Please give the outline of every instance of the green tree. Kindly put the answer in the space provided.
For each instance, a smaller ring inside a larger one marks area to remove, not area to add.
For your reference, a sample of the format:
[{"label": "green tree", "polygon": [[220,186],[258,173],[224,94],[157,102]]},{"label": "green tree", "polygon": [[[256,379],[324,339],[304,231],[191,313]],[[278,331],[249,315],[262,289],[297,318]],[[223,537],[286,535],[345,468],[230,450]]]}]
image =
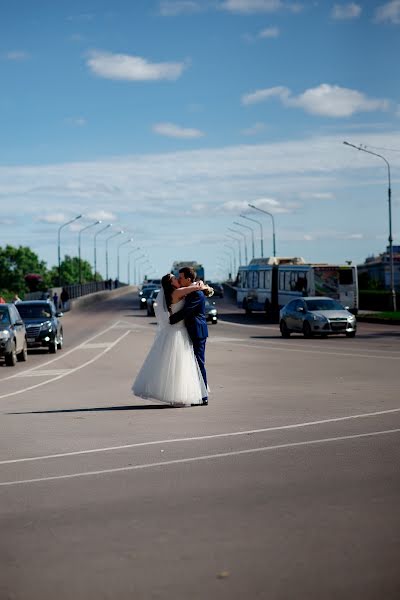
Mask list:
[{"label": "green tree", "polygon": [[[79,283],[79,258],[65,255],[63,260],[61,262],[61,285],[70,285]],[[89,261],[81,260],[81,275],[82,283],[93,281],[94,277],[92,271]],[[54,266],[50,272],[50,278],[53,286],[59,286],[59,275],[58,266]],[[98,276],[98,280],[100,280],[101,276]]]},{"label": "green tree", "polygon": [[0,290],[7,293],[16,293],[23,296],[28,290],[24,277],[29,273],[35,273],[43,276],[43,289],[46,289],[49,282],[47,267],[45,262],[40,260],[37,254],[28,247],[19,246],[18,248],[8,245],[4,248],[0,248]]}]

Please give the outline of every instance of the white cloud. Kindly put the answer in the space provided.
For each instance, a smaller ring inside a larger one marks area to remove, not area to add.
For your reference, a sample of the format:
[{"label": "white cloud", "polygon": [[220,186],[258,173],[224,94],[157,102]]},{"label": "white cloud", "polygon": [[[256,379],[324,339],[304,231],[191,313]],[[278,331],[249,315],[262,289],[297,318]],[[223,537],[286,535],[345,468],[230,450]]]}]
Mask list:
[{"label": "white cloud", "polygon": [[168,137],[186,139],[192,139],[202,137],[204,134],[200,130],[191,128],[184,128],[179,126],[172,123],[160,123],[153,125],[152,129],[156,133]]},{"label": "white cloud", "polygon": [[242,104],[247,105],[264,101],[272,97],[278,97],[285,106],[303,108],[307,113],[329,117],[349,117],[358,112],[381,111],[388,110],[390,104],[388,100],[382,99],[369,99],[364,94],[359,91],[328,84],[322,84],[317,87],[308,89],[297,97],[291,95],[291,91],[288,88],[279,86],[256,91],[242,96]]},{"label": "white cloud", "polygon": [[393,0],[376,8],[375,16],[377,22],[390,22],[394,24],[400,24],[400,0]]},{"label": "white cloud", "polygon": [[109,52],[93,51],[89,52],[87,61],[87,65],[95,75],[108,79],[116,80],[135,81],[177,80],[181,75],[186,67],[184,63],[169,62],[153,63],[142,57],[122,54],[114,54]]},{"label": "white cloud", "polygon": [[86,125],[87,124],[87,120],[83,117],[69,117],[64,121],[69,124],[73,126],[82,127]]},{"label": "white cloud", "polygon": [[176,16],[182,14],[194,14],[200,12],[205,8],[203,4],[194,0],[161,0],[159,7],[159,14],[162,16]]},{"label": "white cloud", "polygon": [[29,53],[20,50],[16,50],[14,51],[10,51],[6,52],[2,55],[4,59],[11,61],[21,61],[28,60],[30,57]]},{"label": "white cloud", "polygon": [[332,10],[331,15],[333,19],[340,20],[347,20],[357,18],[361,15],[362,9],[360,5],[353,3],[346,4],[335,4]]},{"label": "white cloud", "polygon": [[241,133],[244,135],[248,136],[252,136],[257,135],[262,132],[266,130],[266,126],[265,124],[261,122],[257,122],[251,126],[242,130]]},{"label": "white cloud", "polygon": [[278,86],[270,88],[254,91],[256,92],[249,93],[242,96],[241,101],[243,105],[249,105],[259,103],[276,96],[282,99],[290,95],[290,91],[288,88],[281,86]]},{"label": "white cloud", "polygon": [[38,222],[52,224],[62,224],[62,223],[67,221],[68,220],[65,214],[63,213],[54,213],[52,214],[47,214],[40,216],[38,216],[35,220]]},{"label": "white cloud", "polygon": [[113,221],[115,222],[117,220],[117,216],[113,213],[109,211],[103,210],[97,210],[99,211],[94,211],[90,212],[86,215],[89,219],[105,221],[110,222],[108,221]]},{"label": "white cloud", "polygon": [[333,193],[329,192],[300,192],[299,197],[306,200],[308,199],[315,200],[333,200],[335,197]]},{"label": "white cloud", "polygon": [[293,2],[284,2],[281,0],[225,0],[219,5],[221,9],[234,13],[245,14],[268,13],[272,13],[284,10],[288,10],[294,13],[300,12],[304,7],[299,3]]},{"label": "white cloud", "polygon": [[264,38],[275,38],[279,37],[280,33],[280,31],[278,27],[269,27],[262,30],[258,33],[258,37],[263,39]]}]

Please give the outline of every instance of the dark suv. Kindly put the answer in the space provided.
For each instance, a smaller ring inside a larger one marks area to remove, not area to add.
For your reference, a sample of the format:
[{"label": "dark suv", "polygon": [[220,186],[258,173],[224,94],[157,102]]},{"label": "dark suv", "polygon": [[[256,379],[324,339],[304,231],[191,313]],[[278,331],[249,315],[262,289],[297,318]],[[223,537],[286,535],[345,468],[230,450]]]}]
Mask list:
[{"label": "dark suv", "polygon": [[17,310],[13,304],[2,303],[0,306],[0,356],[4,357],[7,366],[15,366],[17,359],[23,361],[27,361],[27,343],[25,326]]},{"label": "dark suv", "polygon": [[59,317],[63,316],[63,312],[57,312],[53,301],[49,300],[42,300],[22,301],[15,304],[25,324],[28,348],[43,347],[48,347],[50,353],[56,353],[57,349],[61,349],[63,345],[63,329]]}]

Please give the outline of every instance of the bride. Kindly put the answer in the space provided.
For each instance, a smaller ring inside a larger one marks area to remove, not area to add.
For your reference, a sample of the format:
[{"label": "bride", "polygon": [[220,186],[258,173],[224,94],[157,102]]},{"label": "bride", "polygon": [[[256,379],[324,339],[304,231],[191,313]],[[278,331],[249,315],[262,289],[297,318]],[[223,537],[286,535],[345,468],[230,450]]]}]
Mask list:
[{"label": "bride", "polygon": [[181,406],[200,405],[207,392],[193,349],[191,341],[183,320],[171,326],[168,317],[183,307],[186,295],[194,291],[208,289],[202,282],[195,282],[189,286],[180,288],[178,281],[170,272],[161,279],[162,287],[158,295],[154,308],[158,325],[156,334],[151,348],[132,386],[133,395],[155,400],[175,406]]}]

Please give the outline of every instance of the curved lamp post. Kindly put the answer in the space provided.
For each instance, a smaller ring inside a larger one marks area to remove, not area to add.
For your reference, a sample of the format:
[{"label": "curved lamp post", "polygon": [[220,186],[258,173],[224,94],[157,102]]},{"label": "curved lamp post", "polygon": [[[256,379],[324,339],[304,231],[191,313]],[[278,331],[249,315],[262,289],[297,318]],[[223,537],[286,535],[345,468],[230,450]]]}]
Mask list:
[{"label": "curved lamp post", "polygon": [[135,284],[139,285],[138,280],[137,273],[138,275],[137,266],[138,262],[142,259],[145,258],[144,254],[134,258],[134,284],[137,283]]},{"label": "curved lamp post", "polygon": [[106,226],[95,233],[94,238],[94,281],[97,282],[97,248],[96,244],[97,236],[101,233],[106,230],[110,227],[112,227],[112,224],[107,224]]},{"label": "curved lamp post", "polygon": [[238,225],[251,231],[252,241],[252,257],[254,260],[255,256],[255,249],[254,232],[253,228],[247,225],[245,225],[239,222],[234,222],[234,224]]},{"label": "curved lamp post", "polygon": [[397,311],[396,293],[395,289],[394,276],[394,268],[393,245],[392,230],[391,189],[391,178],[390,167],[389,163],[385,157],[377,153],[371,151],[359,146],[357,146],[346,141],[344,141],[343,144],[350,146],[356,149],[378,157],[382,159],[386,163],[388,175],[388,198],[389,220],[389,239],[388,237],[389,244],[390,266],[390,283],[391,291],[392,307],[393,311]]},{"label": "curved lamp post", "polygon": [[240,267],[242,264],[241,245],[241,241],[239,238],[226,234],[226,236],[233,240],[234,240],[238,243],[239,259],[239,263],[238,267]]},{"label": "curved lamp post", "polygon": [[231,257],[233,261],[233,270],[232,275],[237,272],[236,265],[236,252],[235,248],[231,244],[227,243],[223,245],[228,248],[232,251]]},{"label": "curved lamp post", "polygon": [[119,231],[105,239],[105,253],[106,273],[106,279],[108,282],[109,277],[108,262],[108,244],[109,240],[110,240],[124,233],[123,230],[119,230]]},{"label": "curved lamp post", "polygon": [[139,251],[141,249],[138,247],[128,253],[128,258],[127,275],[127,279],[129,286],[131,281],[131,275],[130,277],[131,271],[131,261],[130,259],[131,255],[132,255]]},{"label": "curved lamp post", "polygon": [[273,255],[275,258],[276,254],[276,250],[275,233],[275,223],[274,216],[269,212],[259,208],[251,204],[248,204],[248,206],[258,211],[268,215],[270,216],[272,220],[273,236]]},{"label": "curved lamp post", "polygon": [[96,221],[79,230],[78,239],[78,247],[79,267],[79,282],[80,286],[82,284],[81,265],[81,235],[84,231],[89,229],[97,225],[102,223],[101,219]]},{"label": "curved lamp post", "polygon": [[264,239],[263,231],[263,227],[261,222],[257,220],[242,214],[241,213],[240,217],[256,223],[259,225],[260,229],[260,236],[261,254],[261,258],[265,257],[264,256],[263,245],[263,237]]},{"label": "curved lamp post", "polygon": [[61,274],[61,231],[63,228],[79,219],[84,215],[81,214],[61,225],[58,229],[58,282],[60,287],[61,285],[61,279],[62,281]]},{"label": "curved lamp post", "polygon": [[227,228],[231,231],[243,237],[245,260],[246,265],[248,265],[247,243],[246,236],[243,232],[231,228]]},{"label": "curved lamp post", "polygon": [[133,238],[129,238],[129,239],[123,242],[118,246],[117,251],[117,277],[118,283],[120,280],[120,248],[125,245],[132,242],[133,240]]}]

